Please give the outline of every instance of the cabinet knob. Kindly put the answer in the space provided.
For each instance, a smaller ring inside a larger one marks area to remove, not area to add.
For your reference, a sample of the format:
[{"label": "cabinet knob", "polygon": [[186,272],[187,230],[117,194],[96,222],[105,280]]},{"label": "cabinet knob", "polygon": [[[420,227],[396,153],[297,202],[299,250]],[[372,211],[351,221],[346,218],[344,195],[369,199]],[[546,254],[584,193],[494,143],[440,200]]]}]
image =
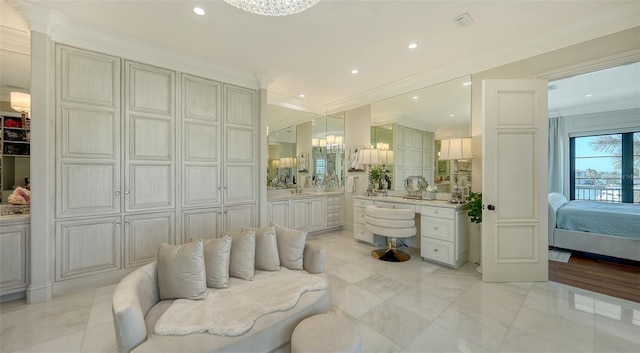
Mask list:
[{"label": "cabinet knob", "polygon": [[434,230],[438,230],[438,227],[434,227]]},{"label": "cabinet knob", "polygon": [[129,195],[129,190],[125,190],[124,194],[127,195]]},{"label": "cabinet knob", "polygon": [[116,227],[120,227],[121,223],[122,222],[117,222],[115,223]]},{"label": "cabinet knob", "polygon": [[128,226],[129,225],[129,221],[125,221],[125,226]]},{"label": "cabinet knob", "polygon": [[227,190],[229,188],[226,186],[222,189]]},{"label": "cabinet knob", "polygon": [[434,252],[438,252],[438,249],[434,249]]},{"label": "cabinet knob", "polygon": [[118,196],[120,196],[121,192],[119,191],[115,191],[115,195]]}]

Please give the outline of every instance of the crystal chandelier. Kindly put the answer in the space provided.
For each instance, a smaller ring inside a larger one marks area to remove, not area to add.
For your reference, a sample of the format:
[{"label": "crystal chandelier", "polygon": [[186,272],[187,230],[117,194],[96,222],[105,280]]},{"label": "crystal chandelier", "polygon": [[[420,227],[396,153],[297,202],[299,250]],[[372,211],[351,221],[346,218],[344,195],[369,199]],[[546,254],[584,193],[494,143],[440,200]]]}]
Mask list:
[{"label": "crystal chandelier", "polygon": [[256,14],[268,16],[284,16],[299,13],[315,5],[320,0],[223,0],[226,2],[242,10]]}]

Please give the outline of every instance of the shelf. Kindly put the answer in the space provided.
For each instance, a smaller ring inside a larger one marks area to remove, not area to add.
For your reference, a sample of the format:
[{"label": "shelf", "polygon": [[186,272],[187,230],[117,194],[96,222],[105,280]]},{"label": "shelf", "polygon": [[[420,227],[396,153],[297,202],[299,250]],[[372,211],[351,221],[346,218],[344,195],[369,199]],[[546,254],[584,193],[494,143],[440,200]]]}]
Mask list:
[{"label": "shelf", "polygon": [[16,155],[6,154],[1,155],[4,157],[15,157],[24,158],[28,158],[31,156],[29,155]]},{"label": "shelf", "polygon": [[26,144],[30,144],[30,141],[16,141],[8,140],[4,140],[4,143],[11,143]]},{"label": "shelf", "polygon": [[26,131],[24,130],[28,131],[31,129],[27,128],[23,128],[9,127],[5,127],[7,126],[3,127],[6,130],[15,130]]}]

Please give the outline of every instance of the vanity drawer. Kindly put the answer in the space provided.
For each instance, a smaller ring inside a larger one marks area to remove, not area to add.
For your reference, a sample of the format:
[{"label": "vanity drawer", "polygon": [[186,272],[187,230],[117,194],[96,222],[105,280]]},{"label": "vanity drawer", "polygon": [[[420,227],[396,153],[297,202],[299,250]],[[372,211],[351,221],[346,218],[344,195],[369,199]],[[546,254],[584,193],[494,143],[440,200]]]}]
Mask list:
[{"label": "vanity drawer", "polygon": [[374,235],[370,232],[366,230],[366,226],[365,224],[355,223],[354,226],[354,238],[358,240],[364,241],[370,243],[374,244]]},{"label": "vanity drawer", "polygon": [[366,223],[365,216],[366,214],[365,207],[355,207],[354,210],[354,223],[359,223],[364,224]]},{"label": "vanity drawer", "polygon": [[456,262],[454,256],[454,247],[453,243],[448,242],[435,239],[427,237],[422,237],[421,251],[421,255],[423,258],[446,264],[455,266]]},{"label": "vanity drawer", "polygon": [[342,207],[342,205],[340,204],[332,204],[328,203],[327,206],[327,210],[328,212],[335,211],[340,211]]},{"label": "vanity drawer", "polygon": [[341,204],[341,196],[327,196],[327,203],[330,204]]},{"label": "vanity drawer", "polygon": [[357,207],[365,207],[369,205],[373,205],[374,203],[374,201],[373,200],[359,199],[355,199],[354,202],[354,206]]},{"label": "vanity drawer", "polygon": [[421,219],[421,234],[425,236],[431,237],[446,241],[454,242],[454,222],[451,220],[441,218],[422,216]]},{"label": "vanity drawer", "polygon": [[433,207],[426,206],[422,206],[421,213],[424,216],[437,217],[439,218],[454,219],[455,214],[455,210],[451,208]]},{"label": "vanity drawer", "polygon": [[381,208],[404,209],[409,209],[414,211],[415,213],[415,207],[414,205],[398,203],[379,201],[375,205]]}]

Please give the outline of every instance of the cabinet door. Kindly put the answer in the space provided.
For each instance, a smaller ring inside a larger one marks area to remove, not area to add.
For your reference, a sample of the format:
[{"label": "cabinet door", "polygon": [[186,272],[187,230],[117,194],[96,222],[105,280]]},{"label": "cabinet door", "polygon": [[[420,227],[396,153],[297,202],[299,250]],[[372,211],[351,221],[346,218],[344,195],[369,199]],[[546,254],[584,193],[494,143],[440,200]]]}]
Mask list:
[{"label": "cabinet door", "polygon": [[257,166],[257,137],[256,133],[257,117],[257,96],[255,91],[243,88],[228,85],[224,85],[225,107],[224,139],[225,171],[225,182],[223,187],[225,204],[231,204],[253,202],[257,201],[257,185],[259,185],[257,178],[258,173]]},{"label": "cabinet door", "polygon": [[174,115],[175,97],[175,72],[132,62],[126,62],[125,105],[127,109],[125,113],[125,153],[126,157],[125,176],[125,211],[160,209],[169,209],[174,207],[175,193],[175,147],[174,143],[175,121]]},{"label": "cabinet door", "polygon": [[269,214],[268,218],[271,223],[277,224],[285,228],[289,228],[289,200],[282,200],[278,201],[270,201],[268,209]]},{"label": "cabinet door", "polygon": [[239,232],[244,227],[256,227],[256,204],[247,204],[245,205],[237,205],[226,207],[223,212],[224,220],[224,230],[229,231],[235,232]]},{"label": "cabinet door", "polygon": [[92,275],[121,269],[121,226],[120,217],[109,217],[69,221],[61,221],[56,223],[56,280],[62,280]]},{"label": "cabinet door", "polygon": [[56,79],[57,83],[56,98],[56,214],[58,218],[95,215],[116,214],[121,210],[121,192],[120,83],[121,59],[63,46],[56,46]]},{"label": "cabinet door", "polygon": [[308,200],[309,204],[309,214],[308,221],[309,219],[308,227],[309,231],[321,230],[326,228],[326,217],[327,213],[326,198],[314,198]]},{"label": "cabinet door", "polygon": [[142,265],[153,261],[156,259],[158,248],[161,243],[171,244],[175,244],[175,213],[171,212],[162,213],[131,215],[125,217],[125,267],[132,267]]},{"label": "cabinet door", "polygon": [[308,231],[309,217],[309,213],[310,205],[308,199],[295,199],[291,201],[291,207],[290,228],[297,230],[304,231]]},{"label": "cabinet door", "polygon": [[217,82],[182,74],[181,78],[182,94],[181,147],[182,145],[182,180],[181,184],[182,192],[182,207],[199,206],[219,206],[221,202],[222,187],[221,180],[220,155],[221,140],[220,131],[220,109],[221,84]]},{"label": "cabinet door", "polygon": [[182,238],[182,243],[186,243],[198,239],[210,239],[217,238],[222,228],[222,208],[210,208],[208,209],[204,209],[183,211],[182,216]]},{"label": "cabinet door", "polygon": [[23,290],[27,287],[29,275],[27,246],[29,242],[29,227],[27,223],[19,225],[3,225],[0,231],[0,295],[12,293]]}]

